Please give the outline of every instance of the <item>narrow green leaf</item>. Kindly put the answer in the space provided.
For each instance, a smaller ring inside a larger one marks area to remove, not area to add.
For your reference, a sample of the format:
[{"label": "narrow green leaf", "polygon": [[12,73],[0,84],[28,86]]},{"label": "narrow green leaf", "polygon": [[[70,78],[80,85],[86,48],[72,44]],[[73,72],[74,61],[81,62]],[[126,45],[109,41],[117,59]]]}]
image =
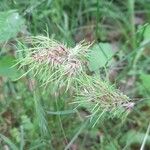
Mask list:
[{"label": "narrow green leaf", "polygon": [[[135,130],[131,130],[127,132],[121,139],[122,144],[123,143],[126,143],[126,147],[133,144],[142,144],[142,142],[145,136],[145,133],[136,131]],[[150,136],[148,136],[147,138],[147,142],[149,145],[150,141]]]},{"label": "narrow green leaf", "polygon": [[3,141],[9,145],[12,150],[19,150],[15,144],[9,139],[3,135],[1,134],[0,133],[0,137]]},{"label": "narrow green leaf", "polygon": [[65,115],[69,114],[76,113],[76,110],[65,110],[63,111],[58,111],[54,112],[50,111],[47,111],[47,114],[54,115]]}]

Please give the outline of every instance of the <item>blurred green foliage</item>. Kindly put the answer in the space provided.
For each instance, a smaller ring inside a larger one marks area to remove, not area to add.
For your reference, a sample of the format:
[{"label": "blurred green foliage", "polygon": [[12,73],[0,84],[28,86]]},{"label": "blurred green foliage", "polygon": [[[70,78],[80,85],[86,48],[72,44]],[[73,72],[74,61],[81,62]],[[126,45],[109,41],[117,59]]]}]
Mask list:
[{"label": "blurred green foliage", "polygon": [[19,31],[21,31],[22,28],[24,24],[24,21],[15,10],[9,10],[11,11],[0,12],[0,43],[8,41],[11,37],[12,38],[16,37]]},{"label": "blurred green foliage", "polygon": [[[68,145],[73,149],[105,150],[120,149],[134,150],[140,148],[146,135],[146,131],[149,123],[150,105],[150,55],[150,48],[149,44],[150,40],[150,4],[149,0],[131,0],[123,1],[115,0],[111,1],[107,0],[94,0],[90,1],[82,0],[78,1],[66,0],[31,0],[27,1],[19,0],[1,0],[0,3],[0,134],[0,149],[8,146],[13,150],[33,149],[37,150],[58,149],[62,150]],[[42,135],[39,129],[38,122],[39,121],[35,113],[35,103],[33,100],[33,92],[30,83],[34,81],[29,77],[23,78],[18,81],[15,81],[20,75],[16,67],[12,67],[16,62],[15,55],[17,43],[16,40],[22,39],[30,34],[37,35],[41,34],[48,35],[66,43],[72,46],[77,42],[83,39],[92,41],[95,40],[89,60],[90,62],[89,67],[90,71],[96,72],[105,69],[109,74],[110,68],[112,72],[111,76],[115,76],[116,85],[129,95],[136,104],[129,115],[123,122],[117,119],[107,120],[92,129],[88,127],[84,128],[84,119],[87,114],[86,110],[76,113],[66,113],[69,109],[65,102],[68,97],[64,92],[63,97],[59,97],[59,103],[51,97],[55,93],[49,93],[39,92],[42,108],[44,108],[50,131],[48,136]],[[150,139],[149,134],[146,140],[145,149],[149,149],[150,145]],[[112,50],[114,44],[117,48],[117,53]]]}]

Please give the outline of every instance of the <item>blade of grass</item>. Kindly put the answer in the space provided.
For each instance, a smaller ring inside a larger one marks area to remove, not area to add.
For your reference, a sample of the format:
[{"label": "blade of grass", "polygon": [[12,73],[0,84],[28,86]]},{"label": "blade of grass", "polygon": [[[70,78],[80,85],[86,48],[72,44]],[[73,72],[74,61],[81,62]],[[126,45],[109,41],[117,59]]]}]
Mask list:
[{"label": "blade of grass", "polygon": [[65,115],[69,114],[76,113],[76,110],[65,110],[63,111],[58,111],[54,112],[50,111],[47,111],[47,114],[54,115]]},{"label": "blade of grass", "polygon": [[20,127],[21,132],[20,136],[21,136],[20,140],[21,138],[20,146],[20,150],[23,150],[24,148],[25,143],[24,138],[24,133],[23,126]]},{"label": "blade of grass", "polygon": [[0,133],[0,138],[6,143],[9,145],[12,150],[19,150],[15,144],[8,138],[5,136],[1,134]]},{"label": "blade of grass", "polygon": [[141,146],[140,150],[144,150],[144,149],[146,142],[147,139],[150,131],[150,123],[149,123],[146,133]]},{"label": "blade of grass", "polygon": [[71,140],[65,148],[64,150],[68,150],[74,142],[78,137],[79,135],[87,125],[89,121],[89,119],[85,121],[81,126],[78,131]]}]

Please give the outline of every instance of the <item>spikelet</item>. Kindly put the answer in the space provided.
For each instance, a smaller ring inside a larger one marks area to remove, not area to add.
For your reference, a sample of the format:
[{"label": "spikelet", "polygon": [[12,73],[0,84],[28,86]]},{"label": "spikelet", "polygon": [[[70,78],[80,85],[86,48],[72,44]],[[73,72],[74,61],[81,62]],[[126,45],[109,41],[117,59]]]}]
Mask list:
[{"label": "spikelet", "polygon": [[94,119],[93,126],[97,123],[100,118],[102,118],[107,115],[106,119],[107,118],[120,117],[125,116],[128,114],[134,105],[134,104],[128,97],[117,90],[111,85],[107,82],[99,78],[87,76],[86,78],[80,80],[80,85],[78,89],[79,89],[75,97],[76,97],[74,102],[72,103],[75,104],[76,104],[76,108],[81,107],[87,108],[87,110],[92,114],[87,117],[91,117],[90,118],[91,123]]},{"label": "spikelet", "polygon": [[26,38],[26,42],[30,47],[23,50],[27,52],[26,53],[25,56],[19,60],[19,61],[21,65],[20,67],[28,66],[28,72],[32,72],[33,76],[37,76],[42,85],[47,85],[51,83],[55,83],[55,85],[60,86],[60,84],[62,84],[66,85],[66,87],[67,91],[71,84],[76,84],[76,80],[85,73],[85,65],[87,61],[87,51],[90,45],[88,43],[82,42],[78,44],[73,48],[68,48],[67,46],[47,37],[39,36],[35,37],[31,37],[27,39]]}]

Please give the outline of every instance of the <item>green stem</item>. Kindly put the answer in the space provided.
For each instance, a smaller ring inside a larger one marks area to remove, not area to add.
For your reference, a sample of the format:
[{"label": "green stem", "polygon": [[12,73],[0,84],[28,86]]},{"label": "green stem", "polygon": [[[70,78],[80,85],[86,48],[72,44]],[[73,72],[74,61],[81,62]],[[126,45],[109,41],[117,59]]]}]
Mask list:
[{"label": "green stem", "polygon": [[74,136],[67,146],[66,145],[65,150],[68,150],[71,146],[81,133],[87,125],[89,123],[89,119],[87,119],[81,126],[78,131]]},{"label": "green stem", "polygon": [[135,32],[136,34],[135,27],[135,15],[134,17],[135,13],[134,10],[135,0],[128,0],[128,8],[129,14],[130,18],[129,16],[131,27],[131,33],[132,39],[131,37],[132,43],[132,48],[135,49],[136,47],[136,39]]}]

